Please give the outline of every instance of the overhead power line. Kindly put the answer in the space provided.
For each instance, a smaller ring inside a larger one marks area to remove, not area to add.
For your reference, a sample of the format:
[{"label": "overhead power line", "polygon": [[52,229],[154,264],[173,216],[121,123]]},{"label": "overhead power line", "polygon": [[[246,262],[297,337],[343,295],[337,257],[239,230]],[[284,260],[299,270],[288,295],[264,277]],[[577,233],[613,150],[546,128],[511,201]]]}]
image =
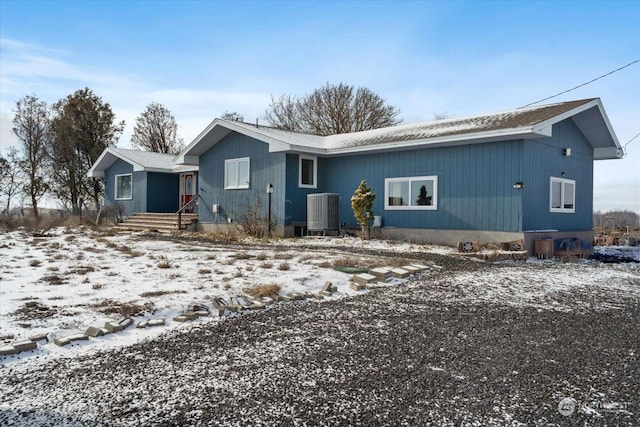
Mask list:
[{"label": "overhead power line", "polygon": [[640,136],[640,132],[639,132],[632,138],[622,147],[625,154],[625,155],[627,154],[626,147],[639,136]]},{"label": "overhead power line", "polygon": [[540,100],[527,104],[518,108],[525,108],[556,97],[574,90],[587,85],[617,72],[630,66],[640,62],[640,59],[637,59],[623,66],[593,79],[589,81],[576,86]]}]

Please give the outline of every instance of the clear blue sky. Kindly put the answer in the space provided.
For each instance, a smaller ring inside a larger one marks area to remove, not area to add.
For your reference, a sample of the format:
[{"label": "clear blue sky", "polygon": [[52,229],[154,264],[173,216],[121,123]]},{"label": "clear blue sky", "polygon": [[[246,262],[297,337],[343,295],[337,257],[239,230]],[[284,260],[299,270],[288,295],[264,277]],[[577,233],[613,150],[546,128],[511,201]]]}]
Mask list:
[{"label": "clear blue sky", "polygon": [[[640,1],[257,1],[110,1],[0,0],[0,151],[16,143],[10,131],[15,101],[30,93],[52,103],[86,86],[110,103],[118,119],[128,124],[118,146],[126,147],[136,118],[152,100],[163,103],[175,114],[184,142],[190,142],[211,120],[228,110],[242,113],[247,121],[262,119],[271,95],[303,95],[328,82],[370,87],[400,109],[405,123],[432,120],[434,113],[446,112],[457,117],[516,108],[585,82],[640,58]],[[608,77],[547,102],[600,97],[622,145],[640,132],[640,62]],[[640,137],[629,145],[625,160],[595,162],[595,209],[629,209],[640,213]]]}]

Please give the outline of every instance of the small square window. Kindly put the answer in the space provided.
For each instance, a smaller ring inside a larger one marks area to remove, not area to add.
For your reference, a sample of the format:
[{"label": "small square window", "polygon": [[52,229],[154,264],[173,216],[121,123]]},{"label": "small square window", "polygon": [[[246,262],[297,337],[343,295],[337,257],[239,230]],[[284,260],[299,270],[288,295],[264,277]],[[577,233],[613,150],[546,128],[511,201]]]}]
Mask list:
[{"label": "small square window", "polygon": [[115,175],[115,200],[128,200],[132,199],[132,174],[124,174],[120,175]]},{"label": "small square window", "polygon": [[302,156],[302,154],[299,158],[299,187],[304,188],[317,188],[317,158],[312,156]]},{"label": "small square window", "polygon": [[225,176],[224,189],[246,189],[250,187],[250,159],[248,158],[229,159],[225,161]]},{"label": "small square window", "polygon": [[552,177],[550,179],[550,212],[565,213],[575,213],[575,180]]}]

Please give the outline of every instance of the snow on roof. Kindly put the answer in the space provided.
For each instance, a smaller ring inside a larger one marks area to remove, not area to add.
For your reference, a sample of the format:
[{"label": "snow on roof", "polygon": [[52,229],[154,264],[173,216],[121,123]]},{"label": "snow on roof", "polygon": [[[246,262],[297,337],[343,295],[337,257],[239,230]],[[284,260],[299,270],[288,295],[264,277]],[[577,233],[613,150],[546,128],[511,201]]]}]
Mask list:
[{"label": "snow on roof", "polygon": [[517,109],[482,115],[402,125],[357,132],[325,136],[320,136],[288,131],[266,126],[220,119],[215,119],[175,160],[177,164],[199,164],[196,158],[232,132],[238,132],[267,143],[271,152],[299,152],[323,155],[345,154],[367,151],[398,149],[423,146],[452,145],[466,143],[551,136],[552,125],[567,118],[571,117],[594,148],[594,159],[620,158],[622,151],[598,97]]},{"label": "snow on roof", "polygon": [[110,150],[117,154],[121,158],[126,161],[127,160],[141,166],[146,169],[165,169],[169,171],[173,168],[175,155],[138,150],[117,148],[111,148]]}]

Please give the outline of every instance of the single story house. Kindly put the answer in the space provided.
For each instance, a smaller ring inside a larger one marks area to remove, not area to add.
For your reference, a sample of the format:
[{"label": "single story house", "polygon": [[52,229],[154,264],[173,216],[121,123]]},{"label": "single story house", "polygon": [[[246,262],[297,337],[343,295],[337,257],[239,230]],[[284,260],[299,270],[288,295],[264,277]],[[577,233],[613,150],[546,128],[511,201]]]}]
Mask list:
[{"label": "single story house", "polygon": [[[600,100],[595,98],[517,109],[484,115],[404,125],[346,134],[319,136],[291,132],[253,124],[215,119],[173,160],[174,166],[198,169],[197,191],[200,197],[198,209],[200,230],[215,230],[242,214],[243,210],[260,200],[266,212],[267,187],[272,187],[272,213],[277,235],[291,236],[304,230],[312,213],[307,211],[308,195],[327,194],[339,206],[330,212],[342,227],[358,228],[350,204],[351,196],[363,178],[377,196],[374,207],[382,237],[453,245],[458,241],[500,242],[522,239],[527,243],[540,236],[555,237],[569,236],[592,240],[593,182],[593,161],[622,158],[623,152]],[[102,160],[105,179],[118,188],[117,175],[123,174],[126,161],[116,155],[113,160]],[[152,205],[148,187],[140,196],[147,202],[134,202],[134,209],[150,209]],[[114,191],[106,195],[109,202],[117,201]]]},{"label": "single story house", "polygon": [[88,171],[88,176],[103,180],[105,205],[118,206],[125,217],[139,212],[174,213],[196,195],[198,165],[179,165],[174,162],[175,155],[109,147],[103,151],[97,160]]}]

